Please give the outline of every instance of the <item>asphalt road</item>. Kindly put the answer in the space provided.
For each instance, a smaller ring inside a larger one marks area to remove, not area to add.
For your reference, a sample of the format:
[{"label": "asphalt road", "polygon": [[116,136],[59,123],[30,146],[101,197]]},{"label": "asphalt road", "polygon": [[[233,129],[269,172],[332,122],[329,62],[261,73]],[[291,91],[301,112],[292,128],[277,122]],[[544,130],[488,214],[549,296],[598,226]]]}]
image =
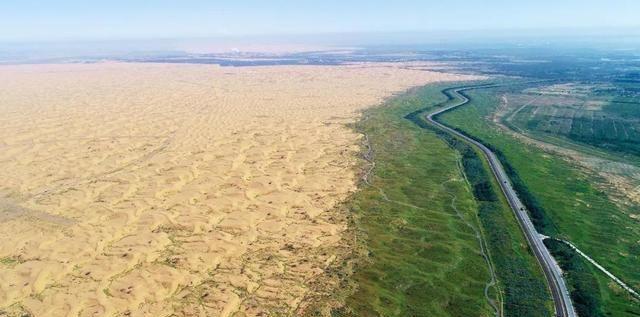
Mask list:
[{"label": "asphalt road", "polygon": [[468,103],[469,99],[461,91],[477,88],[475,87],[467,87],[451,90],[452,96],[460,99],[461,101],[429,113],[425,118],[430,122],[441,129],[446,131],[474,145],[482,151],[490,166],[494,175],[510,205],[529,244],[542,268],[554,302],[556,316],[567,317],[577,317],[575,312],[563,277],[559,267],[544,244],[541,236],[536,230],[528,215],[526,208],[519,199],[511,184],[511,182],[497,156],[487,147],[483,144],[435,120],[434,116],[445,112]]}]

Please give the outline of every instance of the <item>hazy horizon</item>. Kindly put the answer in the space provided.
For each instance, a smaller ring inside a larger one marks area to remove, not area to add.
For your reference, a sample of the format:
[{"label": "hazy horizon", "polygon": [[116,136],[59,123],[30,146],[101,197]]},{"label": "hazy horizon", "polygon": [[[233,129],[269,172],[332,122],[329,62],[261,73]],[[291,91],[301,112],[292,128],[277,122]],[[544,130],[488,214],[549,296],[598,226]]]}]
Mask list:
[{"label": "hazy horizon", "polygon": [[470,0],[436,1],[403,0],[390,3],[379,1],[350,1],[346,3],[331,0],[320,3],[302,1],[292,5],[290,1],[277,0],[267,3],[255,0],[232,3],[211,2],[196,0],[179,3],[167,0],[150,2],[117,0],[106,3],[89,3],[76,0],[60,0],[54,4],[41,1],[29,0],[16,3],[0,3],[0,12],[4,12],[0,24],[0,59],[8,61],[91,56],[108,57],[155,52],[215,53],[236,51],[249,52],[287,52],[323,50],[348,47],[395,46],[430,46],[436,48],[497,46],[502,45],[526,45],[600,47],[637,50],[640,46],[640,23],[635,20],[634,12],[640,12],[640,3],[626,0],[613,0],[605,4],[596,0],[581,1],[571,0],[560,3],[544,0],[533,3],[518,3],[501,0],[479,1]]},{"label": "hazy horizon", "polygon": [[156,39],[227,38],[250,37],[278,37],[301,36],[313,34],[396,33],[421,33],[475,31],[507,32],[537,30],[558,30],[573,31],[601,29],[628,30],[632,31],[640,29],[636,14],[640,9],[638,1],[618,0],[604,2],[593,0],[581,1],[571,0],[560,3],[549,0],[526,3],[500,0],[480,1],[469,0],[437,1],[402,0],[391,3],[382,1],[350,1],[346,3],[334,0],[319,3],[310,1],[293,2],[284,0],[265,2],[254,0],[231,3],[212,2],[201,0],[179,2],[164,0],[151,2],[111,1],[107,3],[92,3],[76,0],[64,0],[53,3],[31,0],[14,3],[0,3],[0,11],[4,15],[0,22],[0,42],[48,42]]}]

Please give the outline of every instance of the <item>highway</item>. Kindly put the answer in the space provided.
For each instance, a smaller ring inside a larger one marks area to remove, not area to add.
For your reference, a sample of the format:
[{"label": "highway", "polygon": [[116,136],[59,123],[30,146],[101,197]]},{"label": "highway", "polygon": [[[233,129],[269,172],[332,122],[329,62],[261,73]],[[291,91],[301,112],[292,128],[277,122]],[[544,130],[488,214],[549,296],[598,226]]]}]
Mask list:
[{"label": "highway", "polygon": [[542,269],[551,293],[555,305],[556,316],[565,317],[576,317],[569,293],[562,275],[560,268],[544,244],[541,236],[536,230],[528,215],[526,208],[519,199],[516,192],[513,188],[510,180],[495,153],[483,144],[437,121],[433,117],[452,109],[466,104],[470,101],[468,97],[464,95],[463,91],[482,87],[464,87],[450,90],[452,97],[462,100],[453,104],[436,110],[427,114],[426,118],[429,122],[443,130],[456,136],[475,146],[482,151],[490,166],[493,173],[510,205],[527,240]]}]

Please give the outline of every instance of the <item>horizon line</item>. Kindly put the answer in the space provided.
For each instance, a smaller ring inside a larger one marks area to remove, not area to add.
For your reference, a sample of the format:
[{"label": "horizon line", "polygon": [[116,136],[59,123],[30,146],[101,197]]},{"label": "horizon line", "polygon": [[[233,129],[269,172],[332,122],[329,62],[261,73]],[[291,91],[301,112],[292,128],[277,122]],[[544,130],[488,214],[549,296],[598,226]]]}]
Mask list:
[{"label": "horizon line", "polygon": [[[486,37],[514,36],[516,32],[525,32],[517,35],[529,37],[542,36],[560,37],[569,35],[574,36],[615,35],[625,36],[634,35],[640,37],[640,24],[636,26],[589,27],[585,26],[567,27],[546,27],[528,28],[530,27],[456,29],[452,28],[427,30],[401,30],[379,31],[344,31],[281,33],[259,33],[231,34],[225,33],[206,35],[147,36],[143,35],[125,36],[75,36],[52,38],[0,38],[0,43],[9,44],[30,44],[43,43],[41,44],[97,42],[157,41],[217,40],[267,39],[271,40],[286,39],[307,39],[337,36],[360,36],[427,35],[470,33],[476,35],[480,33],[487,33]],[[562,33],[546,34],[544,32],[558,32]]]}]

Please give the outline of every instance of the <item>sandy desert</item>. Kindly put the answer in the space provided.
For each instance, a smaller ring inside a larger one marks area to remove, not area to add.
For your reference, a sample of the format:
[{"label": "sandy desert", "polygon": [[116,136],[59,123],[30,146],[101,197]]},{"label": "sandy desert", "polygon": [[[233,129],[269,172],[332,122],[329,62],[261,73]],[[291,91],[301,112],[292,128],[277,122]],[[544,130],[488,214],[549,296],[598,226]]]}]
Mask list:
[{"label": "sandy desert", "polygon": [[393,64],[360,64],[341,66],[220,67],[213,65],[109,63],[29,65],[0,66],[0,263],[0,311],[9,316],[256,316],[300,314],[319,291],[328,292],[337,284],[322,280],[328,267],[338,266],[348,251],[341,242],[348,226],[346,214],[335,207],[357,189],[362,137],[347,125],[360,117],[362,109],[380,104],[385,98],[409,88],[433,82],[463,80],[469,77],[425,70],[423,65]]}]

